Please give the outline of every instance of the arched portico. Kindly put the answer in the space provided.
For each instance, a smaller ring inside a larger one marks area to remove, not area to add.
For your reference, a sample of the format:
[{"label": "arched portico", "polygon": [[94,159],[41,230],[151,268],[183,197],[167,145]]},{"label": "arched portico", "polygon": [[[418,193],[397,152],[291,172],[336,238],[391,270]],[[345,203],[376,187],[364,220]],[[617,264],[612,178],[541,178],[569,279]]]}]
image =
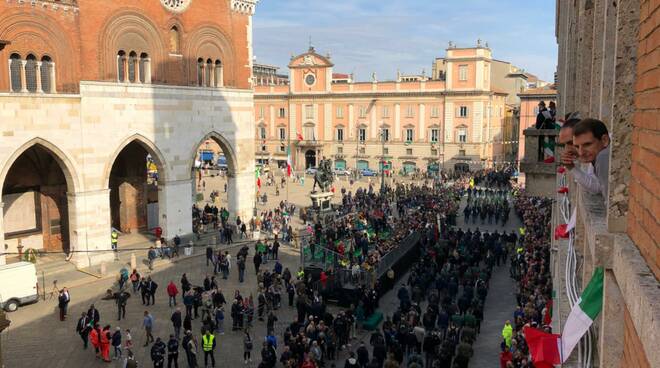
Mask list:
[{"label": "arched portico", "polygon": [[[76,212],[69,209],[69,197],[79,186],[78,176],[71,159],[55,145],[43,138],[35,138],[26,142],[13,152],[2,166],[0,174],[0,192],[2,196],[0,202],[0,243],[10,253],[16,253],[21,246],[24,251],[28,248],[41,249],[51,252],[70,252],[74,243],[75,221]],[[0,263],[4,263],[3,256]]]}]

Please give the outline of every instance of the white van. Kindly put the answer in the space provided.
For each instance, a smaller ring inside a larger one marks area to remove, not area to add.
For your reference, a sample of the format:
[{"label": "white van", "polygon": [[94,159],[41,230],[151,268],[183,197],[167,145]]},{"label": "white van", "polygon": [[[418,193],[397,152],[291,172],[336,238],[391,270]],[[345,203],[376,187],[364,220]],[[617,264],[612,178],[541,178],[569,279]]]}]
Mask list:
[{"label": "white van", "polygon": [[16,311],[20,305],[36,302],[39,298],[38,293],[38,284],[35,264],[28,262],[19,262],[0,266],[0,308],[4,308],[8,312]]}]

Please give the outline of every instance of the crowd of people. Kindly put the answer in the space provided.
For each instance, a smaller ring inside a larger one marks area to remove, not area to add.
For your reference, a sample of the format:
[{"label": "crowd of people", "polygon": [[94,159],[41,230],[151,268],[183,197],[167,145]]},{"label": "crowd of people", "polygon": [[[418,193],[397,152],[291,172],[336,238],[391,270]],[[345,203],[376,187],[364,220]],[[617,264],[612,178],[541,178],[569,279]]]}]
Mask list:
[{"label": "crowd of people", "polygon": [[523,225],[520,238],[511,257],[510,274],[516,283],[516,298],[517,306],[512,316],[512,320],[506,320],[502,332],[500,363],[501,368],[532,368],[534,364],[528,359],[529,350],[523,334],[523,327],[528,325],[551,333],[552,303],[552,280],[550,272],[550,228],[551,206],[552,200],[548,198],[528,196],[522,190],[514,197],[514,205],[517,215],[521,218]]}]

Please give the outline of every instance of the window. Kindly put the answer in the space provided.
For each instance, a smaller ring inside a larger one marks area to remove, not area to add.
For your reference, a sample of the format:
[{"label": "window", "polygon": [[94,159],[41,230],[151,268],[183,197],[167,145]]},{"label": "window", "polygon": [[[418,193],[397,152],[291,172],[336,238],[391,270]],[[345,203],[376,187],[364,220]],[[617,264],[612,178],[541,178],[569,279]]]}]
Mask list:
[{"label": "window", "polygon": [[383,106],[382,111],[382,117],[385,118],[389,118],[389,107],[387,106]]},{"label": "window", "polygon": [[284,128],[279,128],[279,139],[281,140],[285,140],[286,138],[286,129]]},{"label": "window", "polygon": [[408,156],[412,156],[413,154],[413,149],[411,148],[407,148],[406,151],[406,155]]},{"label": "window", "polygon": [[304,139],[307,140],[315,141],[315,128],[313,125],[309,125],[304,127]]},{"label": "window", "polygon": [[364,106],[360,106],[359,109],[359,117],[361,118],[365,118],[366,116],[366,108]]},{"label": "window", "polygon": [[342,154],[343,152],[343,146],[337,146],[337,152],[338,154]]},{"label": "window", "polygon": [[364,128],[360,128],[359,131],[359,141],[361,142],[365,142],[366,140],[366,129]]},{"label": "window", "polygon": [[432,143],[436,143],[438,142],[439,130],[437,129],[431,129],[430,134],[430,140]]},{"label": "window", "polygon": [[364,147],[360,147],[359,150],[359,154],[364,155],[366,151]]},{"label": "window", "polygon": [[139,66],[139,80],[141,83],[145,83],[150,82],[151,78],[146,74],[150,73],[150,69],[148,65],[149,63],[149,58],[148,54],[144,53],[143,52],[140,56],[139,63],[138,68]]},{"label": "window", "polygon": [[467,117],[468,115],[468,107],[466,106],[460,106],[458,110],[458,117]]},{"label": "window", "polygon": [[21,92],[22,88],[21,75],[21,67],[22,61],[20,55],[16,54],[12,54],[10,58],[10,64],[11,84],[13,92]]},{"label": "window", "polygon": [[51,58],[47,56],[43,56],[41,62],[42,62],[41,69],[41,73],[40,77],[41,77],[42,90],[46,93],[51,93],[51,68],[53,68],[53,64]]},{"label": "window", "polygon": [[389,129],[387,128],[382,128],[381,131],[381,140],[382,138],[385,142],[389,141]]},{"label": "window", "polygon": [[459,80],[462,81],[467,81],[468,79],[468,66],[466,65],[459,65]]},{"label": "window", "polygon": [[389,150],[386,146],[384,149],[383,147],[383,153],[384,155],[388,155],[389,154]]},{"label": "window", "polygon": [[412,142],[414,138],[414,129],[410,128],[409,128],[407,129],[406,130],[406,142]]},{"label": "window", "polygon": [[286,112],[285,108],[279,108],[279,118],[285,118],[286,116]]},{"label": "window", "polygon": [[27,58],[25,65],[25,75],[26,87],[28,91],[33,93],[37,91],[37,71],[36,56],[29,54]]},{"label": "window", "polygon": [[462,156],[466,156],[466,151],[464,149],[460,149],[462,150],[459,150],[459,154],[457,155]]},{"label": "window", "polygon": [[343,108],[342,106],[338,106],[336,109],[336,117],[339,118],[343,118]]},{"label": "window", "polygon": [[263,119],[265,115],[265,108],[264,106],[260,106],[259,109],[259,118]]},{"label": "window", "polygon": [[179,53],[179,34],[178,29],[176,26],[172,26],[169,33],[170,39],[170,53],[177,54]]},{"label": "window", "polygon": [[206,60],[205,73],[205,81],[204,86],[211,87],[212,85],[211,76],[213,75],[211,74],[213,67],[213,63],[211,59]]},{"label": "window", "polygon": [[344,132],[343,128],[337,128],[336,133],[336,140],[340,142],[342,142],[344,138]]},{"label": "window", "polygon": [[467,129],[465,128],[459,128],[457,132],[458,138],[458,142],[462,143],[466,143],[467,141]]},{"label": "window", "polygon": [[439,117],[439,108],[437,106],[433,106],[431,109],[431,116],[432,118],[436,118]]},{"label": "window", "polygon": [[262,140],[266,139],[266,128],[264,127],[260,127],[260,137]]},{"label": "window", "polygon": [[312,105],[306,105],[305,108],[305,118],[310,119],[314,119],[314,106]]},{"label": "window", "polygon": [[266,151],[266,145],[262,145],[261,147],[261,151],[264,152]]},{"label": "window", "polygon": [[204,60],[201,58],[199,58],[197,64],[197,72],[198,86],[203,86],[204,84]]},{"label": "window", "polygon": [[409,105],[406,110],[406,117],[410,118],[414,117],[414,107],[413,105]]},{"label": "window", "polygon": [[283,142],[279,147],[279,152],[283,152],[282,153],[286,151],[286,147]]},{"label": "window", "polygon": [[135,75],[136,77],[136,68],[135,70],[137,56],[136,52],[132,51],[131,51],[129,55],[128,62],[128,81],[132,83],[136,83]]},{"label": "window", "polygon": [[438,150],[436,149],[431,149],[431,156],[437,156],[438,154]]}]

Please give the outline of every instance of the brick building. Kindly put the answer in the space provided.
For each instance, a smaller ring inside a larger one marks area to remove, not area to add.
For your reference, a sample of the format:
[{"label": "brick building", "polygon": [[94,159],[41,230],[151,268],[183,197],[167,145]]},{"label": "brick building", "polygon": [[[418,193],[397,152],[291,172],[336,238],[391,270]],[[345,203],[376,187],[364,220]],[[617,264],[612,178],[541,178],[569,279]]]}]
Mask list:
[{"label": "brick building", "polygon": [[[572,111],[579,111],[583,117],[596,117],[607,125],[611,135],[611,150],[609,174],[609,192],[606,199],[590,196],[569,179],[571,207],[575,209],[577,217],[574,240],[554,242],[553,265],[558,312],[554,320],[558,331],[560,321],[565,321],[570,305],[570,288],[576,286],[578,295],[589,279],[595,266],[604,266],[605,274],[603,309],[594,326],[590,337],[582,340],[583,356],[590,356],[595,367],[660,367],[660,319],[660,292],[658,280],[660,273],[660,205],[658,170],[660,166],[660,64],[658,57],[660,53],[660,0],[624,0],[611,2],[580,0],[575,2],[557,1],[557,38],[559,45],[558,84],[557,96],[559,115]],[[566,222],[558,205],[554,210],[554,225]],[[573,354],[567,366],[577,366],[578,354]]]},{"label": "brick building", "polygon": [[[461,48],[451,45],[446,51],[446,57],[435,60],[432,75],[398,75],[395,81],[383,81],[373,74],[370,81],[360,82],[354,80],[352,75],[332,72],[334,65],[330,57],[320,55],[312,46],[306,53],[290,58],[288,85],[259,85],[255,86],[256,159],[285,164],[289,141],[296,171],[315,166],[322,157],[333,159],[335,169],[370,169],[379,171],[383,165],[397,173],[418,171],[422,172],[460,167],[481,168],[505,161],[506,144],[514,144],[513,140],[505,141],[505,129],[517,126],[516,103],[518,93],[527,89],[526,78],[511,64],[493,59],[491,49],[479,41],[476,46]],[[512,100],[513,105],[507,106],[507,100]]]},{"label": "brick building", "polygon": [[192,168],[200,145],[208,139],[216,140],[227,157],[229,169],[230,212],[247,216],[251,215],[254,192],[253,169],[253,114],[251,21],[257,0],[98,1],[92,0],[8,0],[0,3],[0,131],[0,184],[2,193],[0,220],[0,242],[8,252],[15,253],[20,247],[58,251],[78,250],[73,259],[81,265],[107,258],[111,226],[125,232],[144,231],[160,225],[166,238],[192,233],[191,199],[194,191]]}]

